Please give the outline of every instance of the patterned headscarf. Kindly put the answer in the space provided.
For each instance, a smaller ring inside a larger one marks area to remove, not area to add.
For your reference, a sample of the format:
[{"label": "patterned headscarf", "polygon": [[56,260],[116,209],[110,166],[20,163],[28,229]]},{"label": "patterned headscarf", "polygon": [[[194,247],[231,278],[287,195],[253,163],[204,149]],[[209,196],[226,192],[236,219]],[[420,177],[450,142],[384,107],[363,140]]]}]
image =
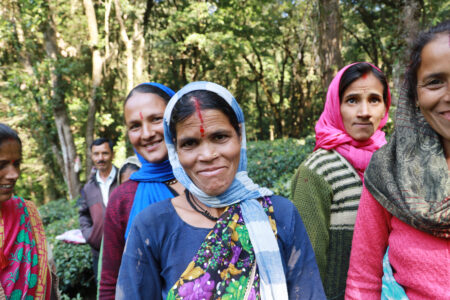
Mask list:
[{"label": "patterned headscarf", "polygon": [[442,144],[438,135],[427,122],[419,109],[415,107],[414,101],[408,98],[406,87],[401,92],[396,114],[395,131],[388,144],[374,154],[365,174],[365,185],[370,192],[385,209],[402,221],[420,230],[438,237],[450,238],[450,178]]},{"label": "patterned headscarf", "polygon": [[[254,249],[261,283],[260,288],[262,299],[287,299],[288,297],[285,277],[279,248],[268,217],[260,203],[256,199],[265,196],[269,196],[273,193],[266,188],[261,188],[248,177],[246,169],[247,165],[245,125],[243,112],[230,92],[221,86],[210,82],[193,82],[184,87],[172,97],[166,109],[164,117],[164,132],[170,160],[175,177],[194,195],[204,204],[210,207],[225,207],[239,202],[244,220],[249,233],[251,243]],[[186,94],[197,90],[205,90],[214,92],[226,101],[232,108],[241,127],[242,137],[239,166],[233,182],[225,192],[217,196],[209,196],[197,187],[188,176],[180,163],[172,135],[169,128],[172,112],[177,102]]]},{"label": "patterned headscarf", "polygon": [[[316,135],[316,145],[314,151],[320,148],[328,150],[333,148],[344,157],[355,169],[358,173],[361,179],[363,179],[363,174],[372,156],[373,152],[377,150],[386,143],[385,134],[382,130],[388,119],[388,113],[391,102],[390,92],[388,87],[386,103],[386,113],[375,132],[367,141],[361,142],[354,139],[346,132],[342,117],[340,110],[339,87],[341,79],[345,71],[350,67],[359,63],[354,63],[344,67],[339,71],[330,84],[328,90],[324,109],[315,127]],[[377,69],[374,65],[370,65]]]}]

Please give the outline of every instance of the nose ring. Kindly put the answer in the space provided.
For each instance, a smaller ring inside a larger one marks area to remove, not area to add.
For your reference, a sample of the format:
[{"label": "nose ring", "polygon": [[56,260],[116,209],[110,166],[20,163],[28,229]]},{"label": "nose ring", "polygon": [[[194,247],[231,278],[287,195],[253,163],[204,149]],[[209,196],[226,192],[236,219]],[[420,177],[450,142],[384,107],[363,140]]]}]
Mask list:
[{"label": "nose ring", "polygon": [[216,154],[215,152],[213,155],[213,158],[217,158],[218,156],[217,152]]}]

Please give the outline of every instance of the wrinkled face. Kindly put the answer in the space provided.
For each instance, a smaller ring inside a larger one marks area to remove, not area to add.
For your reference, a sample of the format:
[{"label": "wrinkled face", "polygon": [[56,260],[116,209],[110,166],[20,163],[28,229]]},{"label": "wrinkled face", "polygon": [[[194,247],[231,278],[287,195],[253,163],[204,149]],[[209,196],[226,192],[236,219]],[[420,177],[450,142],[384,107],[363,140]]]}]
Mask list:
[{"label": "wrinkled face", "polygon": [[426,120],[430,125],[442,138],[445,145],[450,144],[450,35],[441,34],[435,39],[427,44],[423,49],[421,55],[421,64],[417,73],[417,80],[418,84],[417,89],[418,104]]},{"label": "wrinkled face", "polygon": [[127,102],[124,108],[125,121],[128,132],[128,136],[131,143],[138,153],[150,163],[158,163],[167,159],[168,154],[164,139],[163,117],[166,104],[163,98],[155,94],[147,93],[135,93]]},{"label": "wrinkled face", "polygon": [[21,148],[19,144],[16,140],[11,139],[5,141],[1,143],[0,148],[0,203],[6,201],[11,198],[14,188],[16,182],[20,174],[21,154]]},{"label": "wrinkled face", "polygon": [[386,112],[386,107],[383,100],[383,85],[375,76],[371,71],[350,84],[344,92],[341,100],[340,111],[346,132],[354,139],[362,142],[368,140],[375,132],[379,126]]},{"label": "wrinkled face", "polygon": [[241,140],[227,117],[221,111],[213,109],[208,109],[199,111],[183,121],[176,124],[176,147],[180,163],[194,184],[205,193],[211,196],[216,196],[221,194],[226,191],[233,181],[239,165],[240,155]]},{"label": "wrinkled face", "polygon": [[93,162],[95,166],[99,171],[104,172],[110,170],[112,167],[113,154],[111,149],[110,148],[108,143],[104,143],[100,145],[93,145],[91,151],[91,157]]}]

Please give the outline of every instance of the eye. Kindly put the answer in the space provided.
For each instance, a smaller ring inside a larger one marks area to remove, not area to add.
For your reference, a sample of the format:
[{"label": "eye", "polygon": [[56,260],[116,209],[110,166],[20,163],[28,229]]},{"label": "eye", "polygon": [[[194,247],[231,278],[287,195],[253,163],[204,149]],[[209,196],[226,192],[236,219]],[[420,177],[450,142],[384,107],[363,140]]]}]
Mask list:
[{"label": "eye", "polygon": [[3,161],[1,162],[0,163],[0,170],[1,170],[6,167],[7,163],[8,162]]},{"label": "eye", "polygon": [[225,134],[217,134],[213,136],[213,139],[218,142],[221,142],[227,139],[229,136]]},{"label": "eye", "polygon": [[128,128],[129,131],[135,131],[139,129],[140,128],[140,124],[133,123],[135,124],[131,124]]},{"label": "eye", "polygon": [[14,162],[13,164],[15,166],[13,167],[20,168],[20,166],[22,162],[22,160],[20,159],[15,161]]},{"label": "eye", "polygon": [[195,147],[197,145],[197,141],[194,139],[186,139],[188,140],[184,140],[180,145],[181,148],[187,149]]},{"label": "eye", "polygon": [[353,97],[349,98],[348,97],[345,101],[346,103],[351,104],[355,104],[357,101],[357,99]]},{"label": "eye", "polygon": [[381,101],[382,100],[378,97],[371,97],[369,100],[370,103],[380,103]]},{"label": "eye", "polygon": [[444,81],[440,79],[436,78],[431,78],[433,79],[428,80],[423,86],[430,89],[436,89],[440,88],[444,85]]}]

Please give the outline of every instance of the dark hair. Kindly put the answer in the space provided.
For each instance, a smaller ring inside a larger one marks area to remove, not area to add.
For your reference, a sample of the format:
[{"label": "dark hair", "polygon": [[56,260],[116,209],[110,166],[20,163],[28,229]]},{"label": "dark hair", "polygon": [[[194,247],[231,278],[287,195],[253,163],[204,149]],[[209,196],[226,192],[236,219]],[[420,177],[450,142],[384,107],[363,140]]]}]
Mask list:
[{"label": "dark hair", "polygon": [[172,135],[176,140],[176,124],[185,120],[197,111],[195,105],[193,98],[197,99],[201,110],[212,109],[219,110],[226,116],[239,137],[241,134],[239,124],[237,117],[231,106],[220,96],[214,92],[206,90],[196,90],[183,95],[173,108],[169,128]]},{"label": "dark hair", "polygon": [[129,163],[126,163],[121,167],[119,171],[118,178],[120,182],[121,183],[122,183],[121,180],[123,174],[128,170],[138,171],[140,168],[139,166],[133,163],[127,162]]},{"label": "dark hair", "polygon": [[409,99],[415,101],[417,98],[417,72],[421,64],[421,54],[423,49],[427,44],[435,39],[439,34],[448,33],[450,34],[450,20],[446,20],[435,26],[426,31],[421,32],[413,44],[410,54],[410,60],[409,65],[406,72],[405,78],[408,95]]},{"label": "dark hair", "polygon": [[22,144],[21,140],[16,131],[15,131],[10,127],[7,125],[3,123],[0,123],[0,145],[7,140],[14,140],[18,142],[20,146],[20,151],[22,148]]},{"label": "dark hair", "polygon": [[149,84],[143,83],[133,88],[130,92],[126,98],[124,102],[124,107],[127,102],[135,93],[150,94],[155,94],[163,98],[166,103],[166,104],[170,101],[171,97],[165,92],[161,89],[155,86]]},{"label": "dark hair", "polygon": [[368,63],[363,62],[361,63],[357,63],[348,68],[343,74],[340,81],[339,86],[339,95],[340,103],[342,103],[343,94],[348,87],[355,81],[360,78],[371,71],[374,75],[380,82],[383,86],[383,100],[386,106],[387,106],[388,91],[388,87],[387,80],[384,74],[380,71]]},{"label": "dark hair", "polygon": [[105,143],[108,143],[109,147],[112,153],[113,149],[113,144],[111,140],[106,138],[99,138],[95,140],[94,140],[91,145],[90,147],[91,151],[93,146],[97,146],[101,145]]}]

